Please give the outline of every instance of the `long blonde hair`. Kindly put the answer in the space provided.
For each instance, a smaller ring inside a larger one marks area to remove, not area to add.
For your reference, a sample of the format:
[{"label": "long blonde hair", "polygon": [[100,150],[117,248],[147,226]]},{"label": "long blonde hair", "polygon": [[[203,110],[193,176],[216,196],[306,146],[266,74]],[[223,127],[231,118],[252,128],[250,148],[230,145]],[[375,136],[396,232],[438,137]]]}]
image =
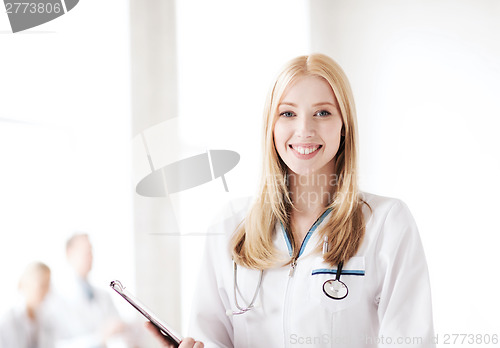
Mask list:
[{"label": "long blonde hair", "polygon": [[[313,54],[308,56],[300,56],[288,62],[278,76],[267,97],[264,111],[263,164],[261,182],[257,197],[245,219],[238,227],[231,240],[230,247],[233,259],[237,264],[253,269],[266,269],[277,265],[283,258],[274,247],[273,239],[276,223],[280,222],[286,227],[290,226],[290,210],[293,206],[286,180],[287,167],[279,156],[275,147],[273,132],[278,115],[278,107],[286,88],[300,77],[307,76],[318,76],[324,78],[330,85],[338,102],[343,124],[341,142],[335,160],[335,175],[338,180],[333,198],[328,207],[332,209],[331,216],[318,232],[322,239],[328,235],[329,251],[324,256],[325,261],[333,265],[346,261],[356,253],[363,239],[365,227],[361,206],[366,203],[359,197],[357,182],[357,154],[356,150],[357,140],[355,107],[352,92],[347,77],[339,65],[331,58],[322,54]],[[294,249],[292,258],[298,257],[299,250]],[[290,233],[289,237],[294,245],[293,237]]]}]

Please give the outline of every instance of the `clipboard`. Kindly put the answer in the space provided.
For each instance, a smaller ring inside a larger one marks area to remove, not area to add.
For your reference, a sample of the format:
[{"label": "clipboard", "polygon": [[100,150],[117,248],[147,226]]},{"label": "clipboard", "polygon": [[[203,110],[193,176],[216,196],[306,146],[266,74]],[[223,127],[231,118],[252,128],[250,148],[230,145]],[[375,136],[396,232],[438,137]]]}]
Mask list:
[{"label": "clipboard", "polygon": [[182,339],[182,336],[176,333],[170,326],[163,322],[147,307],[126,290],[120,281],[116,280],[110,283],[110,287],[118,293],[122,297],[128,302],[151,322],[166,338],[170,340],[172,344],[176,347],[178,347]]}]

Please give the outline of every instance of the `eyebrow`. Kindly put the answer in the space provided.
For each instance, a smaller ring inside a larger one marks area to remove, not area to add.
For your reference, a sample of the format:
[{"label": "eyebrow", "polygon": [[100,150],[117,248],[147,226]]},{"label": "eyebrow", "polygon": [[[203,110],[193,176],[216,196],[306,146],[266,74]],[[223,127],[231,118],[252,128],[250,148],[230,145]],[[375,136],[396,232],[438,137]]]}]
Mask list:
[{"label": "eyebrow", "polygon": [[[336,105],[330,102],[321,102],[313,104],[313,108],[314,107],[325,105],[329,105],[333,107],[336,107]],[[293,107],[297,107],[297,104],[290,102],[285,102],[287,101],[279,103],[279,106],[284,105],[288,105]]]}]

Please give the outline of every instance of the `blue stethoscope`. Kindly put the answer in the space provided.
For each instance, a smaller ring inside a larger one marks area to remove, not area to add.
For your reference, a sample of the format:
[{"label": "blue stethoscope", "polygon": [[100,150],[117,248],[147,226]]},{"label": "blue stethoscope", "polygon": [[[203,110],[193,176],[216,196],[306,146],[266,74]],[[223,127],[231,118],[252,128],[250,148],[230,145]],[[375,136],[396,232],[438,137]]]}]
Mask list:
[{"label": "blue stethoscope", "polygon": [[[261,289],[264,270],[260,271],[258,283],[252,299],[249,304],[245,307],[240,306],[236,294],[241,293],[238,286],[237,279],[237,264],[233,261],[233,281],[234,303],[238,310],[234,311],[230,309],[226,311],[226,315],[230,316],[243,314],[255,308],[255,302]],[[335,279],[327,280],[323,285],[323,291],[327,297],[336,300],[344,299],[348,294],[348,288],[346,284],[340,280],[343,267],[343,262],[340,262],[337,267]],[[325,235],[323,246],[323,254],[328,253],[328,237]]]}]

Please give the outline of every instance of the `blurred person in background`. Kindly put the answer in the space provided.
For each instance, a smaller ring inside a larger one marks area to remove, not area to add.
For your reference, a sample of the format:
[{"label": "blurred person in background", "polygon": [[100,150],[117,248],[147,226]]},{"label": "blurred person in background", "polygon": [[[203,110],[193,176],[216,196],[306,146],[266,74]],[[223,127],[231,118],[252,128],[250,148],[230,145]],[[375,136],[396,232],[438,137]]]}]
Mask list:
[{"label": "blurred person in background", "polygon": [[92,285],[89,280],[89,274],[92,268],[93,262],[92,246],[88,235],[83,233],[76,233],[66,241],[66,257],[70,268],[60,284],[58,284],[50,302],[51,316],[54,321],[56,344],[57,348],[76,348],[131,347],[124,333],[126,325],[120,318],[117,310],[108,292]]},{"label": "blurred person in background", "polygon": [[44,301],[49,291],[50,286],[51,272],[48,266],[40,262],[35,262],[28,265],[21,277],[19,283],[19,291],[22,297],[21,301],[3,315],[0,321],[0,348],[53,348],[54,346],[51,327],[43,314]]}]

